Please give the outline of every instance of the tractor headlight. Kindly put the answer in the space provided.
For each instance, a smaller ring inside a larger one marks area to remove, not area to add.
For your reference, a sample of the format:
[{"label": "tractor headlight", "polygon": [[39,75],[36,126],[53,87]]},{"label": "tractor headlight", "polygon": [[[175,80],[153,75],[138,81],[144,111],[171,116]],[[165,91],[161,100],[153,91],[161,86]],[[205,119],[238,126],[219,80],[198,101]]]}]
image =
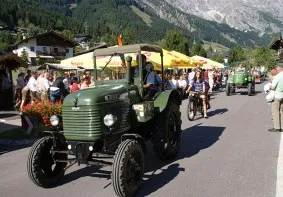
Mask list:
[{"label": "tractor headlight", "polygon": [[113,125],[117,120],[117,116],[116,118],[115,116],[111,114],[107,114],[104,118],[104,124],[109,127]]},{"label": "tractor headlight", "polygon": [[60,121],[60,119],[58,115],[52,115],[50,118],[50,122],[53,127],[54,125],[54,127],[59,125]]}]

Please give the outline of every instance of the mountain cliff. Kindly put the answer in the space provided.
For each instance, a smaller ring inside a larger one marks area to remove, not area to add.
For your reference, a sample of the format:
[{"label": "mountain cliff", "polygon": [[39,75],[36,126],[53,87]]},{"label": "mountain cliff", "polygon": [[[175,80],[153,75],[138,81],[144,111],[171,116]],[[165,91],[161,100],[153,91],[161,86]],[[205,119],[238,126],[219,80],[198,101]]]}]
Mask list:
[{"label": "mountain cliff", "polygon": [[228,24],[231,27],[243,31],[256,31],[260,36],[266,33],[275,33],[279,32],[282,27],[283,19],[283,0],[277,0],[275,1],[267,0],[201,0],[141,0],[141,1],[157,10],[158,13],[165,6],[171,5],[173,9],[171,9],[167,16],[161,16],[168,20],[172,20],[169,15],[181,11],[187,14],[195,15],[207,20],[214,21],[220,23]]}]

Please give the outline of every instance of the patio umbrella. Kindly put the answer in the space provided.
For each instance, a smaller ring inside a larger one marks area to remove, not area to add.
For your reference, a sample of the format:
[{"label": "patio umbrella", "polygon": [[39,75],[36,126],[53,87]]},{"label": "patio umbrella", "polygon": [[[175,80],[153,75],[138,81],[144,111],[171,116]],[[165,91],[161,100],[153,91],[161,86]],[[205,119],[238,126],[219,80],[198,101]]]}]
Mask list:
[{"label": "patio umbrella", "polygon": [[197,66],[198,64],[200,65],[204,64],[202,62],[195,60],[192,58],[179,52],[172,50],[174,51],[170,51],[174,54],[181,58],[183,62],[187,63],[183,66],[181,67],[187,67],[192,68]]},{"label": "patio umbrella", "polygon": [[219,68],[224,68],[224,64],[219,63],[209,59],[199,56],[193,56],[192,58],[199,61],[203,63],[203,66],[208,65],[208,64],[212,66],[212,67]]},{"label": "patio umbrella", "polygon": [[[163,50],[163,64],[165,68],[174,67],[182,66],[185,65],[185,64],[180,57],[176,55],[171,52],[164,49]],[[159,53],[151,52],[143,52],[143,54],[147,57],[147,61],[149,61],[158,65],[161,65],[161,58]]]}]

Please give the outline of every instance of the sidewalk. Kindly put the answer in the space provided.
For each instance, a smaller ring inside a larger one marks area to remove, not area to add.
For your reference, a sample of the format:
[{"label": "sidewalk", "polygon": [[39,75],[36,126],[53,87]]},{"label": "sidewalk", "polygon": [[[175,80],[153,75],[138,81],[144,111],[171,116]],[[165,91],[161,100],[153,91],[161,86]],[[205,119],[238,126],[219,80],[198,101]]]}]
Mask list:
[{"label": "sidewalk", "polygon": [[15,111],[0,111],[0,132],[2,132],[16,128],[22,127],[21,126],[21,118],[19,114],[19,112]]},{"label": "sidewalk", "polygon": [[[0,111],[0,133],[7,131],[12,130],[16,128],[21,128],[21,118],[18,111]],[[0,137],[0,145],[16,146],[27,145],[33,144],[35,140],[33,139],[24,139],[20,140],[10,139],[1,139]]]}]

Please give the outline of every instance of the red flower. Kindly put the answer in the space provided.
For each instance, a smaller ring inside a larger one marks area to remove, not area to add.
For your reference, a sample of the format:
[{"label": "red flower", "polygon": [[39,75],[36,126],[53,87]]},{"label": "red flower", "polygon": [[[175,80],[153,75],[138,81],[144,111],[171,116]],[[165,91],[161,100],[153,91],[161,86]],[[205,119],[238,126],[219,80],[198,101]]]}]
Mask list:
[{"label": "red flower", "polygon": [[48,101],[38,101],[40,102],[35,102],[33,105],[29,104],[23,107],[23,113],[24,113],[29,116],[39,117],[40,118],[42,123],[47,127],[52,127],[49,120],[51,116],[57,114],[61,115],[62,112],[61,107],[61,102],[56,103],[54,104]]}]

